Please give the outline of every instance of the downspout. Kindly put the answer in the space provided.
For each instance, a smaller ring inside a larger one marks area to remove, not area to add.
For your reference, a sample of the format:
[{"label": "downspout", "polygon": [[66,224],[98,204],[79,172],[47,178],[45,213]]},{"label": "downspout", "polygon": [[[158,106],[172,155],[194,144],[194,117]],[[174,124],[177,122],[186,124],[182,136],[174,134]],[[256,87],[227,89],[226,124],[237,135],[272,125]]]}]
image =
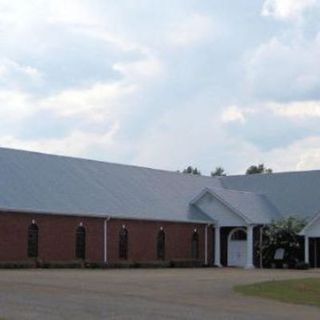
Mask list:
[{"label": "downspout", "polygon": [[108,241],[107,243],[107,239],[108,233],[107,235],[108,229],[108,222],[110,219],[110,217],[106,217],[104,221],[104,264],[108,264],[107,249]]}]

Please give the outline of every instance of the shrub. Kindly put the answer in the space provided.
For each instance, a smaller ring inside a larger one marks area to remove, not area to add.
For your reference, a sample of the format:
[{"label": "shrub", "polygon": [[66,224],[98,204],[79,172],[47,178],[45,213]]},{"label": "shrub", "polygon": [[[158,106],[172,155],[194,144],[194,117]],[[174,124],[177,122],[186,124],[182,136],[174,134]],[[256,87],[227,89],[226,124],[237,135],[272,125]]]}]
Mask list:
[{"label": "shrub", "polygon": [[[302,239],[299,235],[299,233],[306,224],[305,220],[300,219],[291,217],[275,221],[264,229],[263,236],[262,252],[263,258],[263,266],[271,266],[272,263],[278,265],[279,263],[288,265],[288,267],[293,268],[297,265],[302,252]],[[275,251],[280,248],[284,248],[284,256],[283,260],[279,261],[274,260]]]},{"label": "shrub", "polygon": [[298,262],[295,266],[296,269],[301,270],[306,270],[310,268],[310,267],[309,263],[302,262]]}]

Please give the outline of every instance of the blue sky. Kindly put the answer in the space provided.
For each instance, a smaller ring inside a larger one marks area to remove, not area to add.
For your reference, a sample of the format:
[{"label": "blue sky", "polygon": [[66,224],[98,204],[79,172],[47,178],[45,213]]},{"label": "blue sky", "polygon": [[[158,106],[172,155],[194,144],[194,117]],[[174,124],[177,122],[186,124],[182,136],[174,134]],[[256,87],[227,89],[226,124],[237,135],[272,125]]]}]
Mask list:
[{"label": "blue sky", "polygon": [[107,1],[99,0],[38,1],[0,0],[0,146],[84,157],[172,170],[181,169],[190,164],[199,167],[205,175],[217,166],[223,166],[229,174],[243,173],[249,165],[262,162],[277,171],[320,169],[320,0],[224,0],[172,0],[168,1],[138,0]]}]

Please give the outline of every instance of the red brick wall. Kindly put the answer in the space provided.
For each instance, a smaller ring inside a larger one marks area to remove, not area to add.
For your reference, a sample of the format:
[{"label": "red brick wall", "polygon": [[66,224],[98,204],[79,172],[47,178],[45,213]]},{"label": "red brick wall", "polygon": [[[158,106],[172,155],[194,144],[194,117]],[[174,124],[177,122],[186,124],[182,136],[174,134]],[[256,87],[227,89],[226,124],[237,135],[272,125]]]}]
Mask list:
[{"label": "red brick wall", "polygon": [[28,260],[27,251],[27,241],[28,227],[34,218],[39,228],[39,258],[45,261],[69,261],[76,260],[75,255],[75,232],[81,221],[86,229],[86,252],[87,260],[92,261],[103,261],[103,224],[100,219],[94,218],[42,215],[32,214],[8,213],[0,213],[0,261],[24,261]]},{"label": "red brick wall", "polygon": [[[149,221],[127,220],[119,220],[111,219],[108,223],[108,256],[109,262],[118,262],[122,260],[119,257],[119,233],[123,225],[125,225],[128,231],[128,261],[157,261],[157,236],[161,226],[165,233],[165,260],[192,260],[191,249],[191,240],[194,228],[197,228],[199,235],[199,259],[204,261],[204,233],[205,227],[204,225],[185,223],[159,222]],[[211,250],[212,231],[210,227],[208,230],[208,251],[209,259],[212,259]]]},{"label": "red brick wall", "polygon": [[[97,218],[21,213],[0,213],[0,261],[27,261],[27,233],[28,227],[34,218],[39,228],[39,258],[45,262],[56,261],[75,261],[75,232],[81,221],[86,229],[86,261],[103,262],[104,252],[104,219]],[[126,220],[111,219],[108,223],[108,262],[112,263],[121,261],[119,257],[119,233],[124,223],[127,227],[129,240],[128,261],[137,262],[156,261],[156,241],[158,232],[162,226],[166,236],[166,255],[165,260],[191,260],[191,236],[195,227],[199,233],[199,259],[204,262],[204,234],[205,226],[199,224]],[[208,262],[212,261],[212,229],[208,227]]]}]

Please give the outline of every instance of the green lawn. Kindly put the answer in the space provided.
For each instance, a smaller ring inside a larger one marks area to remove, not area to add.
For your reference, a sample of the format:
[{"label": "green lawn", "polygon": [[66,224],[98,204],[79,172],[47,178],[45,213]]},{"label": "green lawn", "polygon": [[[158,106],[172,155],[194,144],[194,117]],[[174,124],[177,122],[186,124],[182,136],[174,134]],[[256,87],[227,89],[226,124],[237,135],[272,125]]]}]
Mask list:
[{"label": "green lawn", "polygon": [[251,285],[243,285],[234,287],[235,291],[246,295],[253,296],[277,300],[283,302],[298,304],[302,304],[313,305],[320,307],[320,278],[308,278],[304,279],[299,279],[279,281],[273,281],[253,284]]}]

